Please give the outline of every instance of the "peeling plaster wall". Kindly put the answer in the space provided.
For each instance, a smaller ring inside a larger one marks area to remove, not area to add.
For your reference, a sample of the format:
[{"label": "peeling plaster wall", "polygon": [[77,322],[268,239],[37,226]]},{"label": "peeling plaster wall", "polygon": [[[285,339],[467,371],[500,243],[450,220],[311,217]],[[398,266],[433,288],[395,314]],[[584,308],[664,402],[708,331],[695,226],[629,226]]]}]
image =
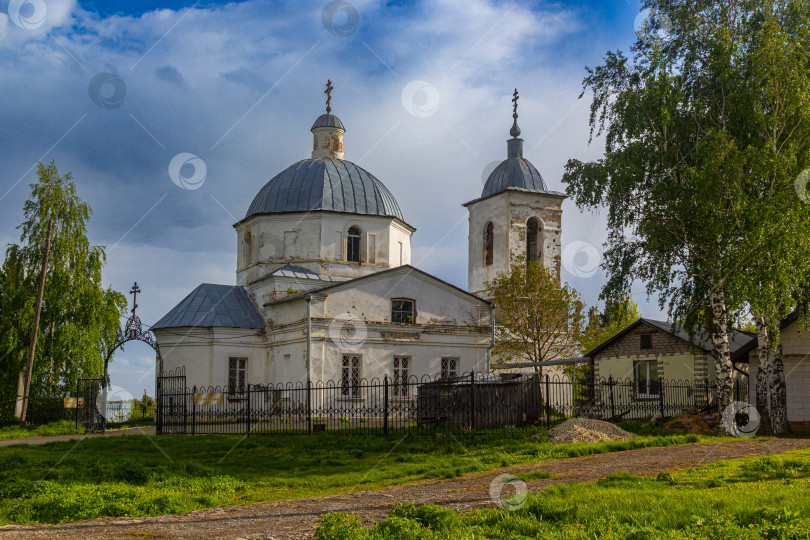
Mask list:
[{"label": "peeling plaster wall", "polygon": [[[550,269],[559,279],[561,266],[561,197],[509,190],[497,195],[475,202],[468,206],[469,214],[469,239],[468,289],[475,294],[484,294],[486,282],[494,280],[498,272],[508,272],[512,265],[517,263],[518,257],[526,256],[526,226],[529,219],[534,216],[540,220],[541,226],[539,241],[543,265]],[[484,239],[486,225],[491,221],[494,227],[493,264],[485,266]]]},{"label": "peeling plaster wall", "polygon": [[[235,226],[237,233],[237,284],[245,285],[288,263],[301,266],[319,274],[340,277],[353,278],[400,265],[399,242],[403,245],[403,264],[409,264],[411,260],[410,238],[413,230],[395,219],[381,216],[320,212],[265,215],[255,216]],[[361,263],[345,262],[347,231],[353,225],[361,228]],[[252,235],[252,263],[246,253],[245,235],[248,230]],[[374,252],[369,254],[369,235],[374,235]]]}]

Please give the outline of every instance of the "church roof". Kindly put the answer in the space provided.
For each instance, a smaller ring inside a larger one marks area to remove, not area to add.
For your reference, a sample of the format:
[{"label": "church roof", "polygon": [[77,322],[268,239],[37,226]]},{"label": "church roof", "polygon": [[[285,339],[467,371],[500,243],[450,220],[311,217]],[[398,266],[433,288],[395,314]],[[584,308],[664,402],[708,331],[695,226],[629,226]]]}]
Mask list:
[{"label": "church roof", "polygon": [[340,119],[335,115],[329,114],[331,113],[326,113],[317,118],[311,128],[312,129],[324,127],[331,127],[340,129],[344,131],[346,130]]},{"label": "church roof", "polygon": [[510,157],[499,164],[488,177],[481,195],[484,198],[502,192],[510,188],[518,188],[532,192],[547,193],[548,189],[542,176],[532,163],[522,157]]},{"label": "church roof", "polygon": [[344,281],[349,278],[341,278],[318,274],[306,268],[297,265],[287,264],[251,282],[251,284],[259,282],[274,276],[301,279],[307,279],[319,281]]},{"label": "church roof", "polygon": [[300,160],[271,179],[257,194],[250,205],[245,217],[262,214],[315,211],[321,210],[393,217],[405,222],[396,200],[389,190],[376,177],[350,161],[328,158]]},{"label": "church roof", "polygon": [[188,327],[266,328],[265,321],[250,298],[245,288],[240,286],[209,284],[201,284],[155,324],[151,329]]}]

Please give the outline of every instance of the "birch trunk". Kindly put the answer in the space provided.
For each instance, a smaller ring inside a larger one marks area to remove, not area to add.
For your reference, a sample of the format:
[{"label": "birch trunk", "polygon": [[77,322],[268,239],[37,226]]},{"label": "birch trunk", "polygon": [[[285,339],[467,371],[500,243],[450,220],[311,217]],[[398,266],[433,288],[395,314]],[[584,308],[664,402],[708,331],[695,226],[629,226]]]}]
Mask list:
[{"label": "birch trunk", "polygon": [[771,357],[772,345],[769,330],[764,317],[760,315],[755,315],[755,321],[758,341],[757,345],[758,361],[756,381],[755,400],[755,406],[760,416],[760,426],[759,433],[763,435],[769,435],[773,433],[771,426],[769,398],[771,394],[770,389],[770,374],[772,366]]},{"label": "birch trunk", "polygon": [[716,369],[715,382],[718,393],[718,419],[733,400],[732,369],[729,344],[727,307],[724,293],[720,291],[712,291],[711,296],[712,322],[712,341],[714,346],[713,353],[715,359]]},{"label": "birch trunk", "polygon": [[770,388],[769,397],[769,410],[770,426],[773,434],[785,434],[791,431],[787,413],[786,383],[782,358],[782,345],[778,340],[774,347],[772,341],[769,376],[769,384]]}]

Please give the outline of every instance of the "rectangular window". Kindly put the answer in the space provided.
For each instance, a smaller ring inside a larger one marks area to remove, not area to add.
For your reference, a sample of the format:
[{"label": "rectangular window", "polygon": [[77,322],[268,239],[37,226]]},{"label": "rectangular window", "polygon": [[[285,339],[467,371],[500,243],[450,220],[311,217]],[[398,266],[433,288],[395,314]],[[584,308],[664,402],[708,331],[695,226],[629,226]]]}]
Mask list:
[{"label": "rectangular window", "polygon": [[361,355],[343,355],[342,360],[341,387],[341,395],[354,398],[360,397],[361,365]]},{"label": "rectangular window", "polygon": [[458,358],[452,357],[441,357],[441,378],[453,378],[457,377]]},{"label": "rectangular window", "polygon": [[410,357],[406,356],[394,356],[393,363],[393,397],[407,398],[409,394],[408,382]]},{"label": "rectangular window", "polygon": [[231,357],[229,360],[229,367],[228,390],[229,397],[241,397],[244,393],[246,389],[246,374],[247,358],[235,358]]},{"label": "rectangular window", "polygon": [[391,305],[391,322],[403,324],[411,324],[415,323],[415,316],[414,301],[406,299],[393,299]]},{"label": "rectangular window", "polygon": [[659,396],[660,390],[660,386],[658,378],[658,367],[656,361],[645,361],[643,362],[636,362],[634,368],[635,368],[636,390],[637,397],[655,397]]},{"label": "rectangular window", "polygon": [[652,349],[652,334],[641,334],[640,337],[640,349]]}]

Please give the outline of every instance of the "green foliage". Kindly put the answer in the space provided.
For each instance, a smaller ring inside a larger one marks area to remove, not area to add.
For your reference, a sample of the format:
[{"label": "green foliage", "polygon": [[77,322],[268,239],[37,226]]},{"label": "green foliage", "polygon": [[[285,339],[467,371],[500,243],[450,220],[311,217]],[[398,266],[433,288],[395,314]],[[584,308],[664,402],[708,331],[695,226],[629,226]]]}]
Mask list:
[{"label": "green foliage", "polygon": [[566,284],[560,286],[555,275],[544,266],[533,261],[526,264],[519,260],[508,273],[500,272],[494,280],[486,284],[492,295],[496,308],[497,321],[495,345],[492,351],[494,355],[520,362],[537,362],[569,357],[575,353],[584,322],[584,306],[577,291]]},{"label": "green foliage", "polygon": [[24,222],[18,227],[21,231],[20,243],[8,245],[0,275],[0,401],[8,402],[15,395],[19,371],[24,368],[32,332],[34,308],[44,254],[44,248],[49,219],[54,225],[31,387],[31,396],[58,396],[75,387],[79,376],[100,377],[103,371],[103,361],[106,350],[114,341],[119,325],[119,317],[126,309],[126,299],[123,294],[102,286],[102,268],[105,262],[105,248],[90,245],[87,236],[87,224],[92,213],[90,207],[79,198],[70,173],[61,176],[52,161],[49,165],[38,164],[38,182],[31,184],[31,195],[23,206]]},{"label": "green foliage", "polygon": [[[616,473],[596,482],[551,487],[540,493],[530,493],[522,507],[514,511],[487,509],[461,513],[433,505],[418,506],[410,503],[394,505],[388,518],[367,529],[355,521],[353,531],[346,526],[339,530],[341,536],[330,536],[325,528],[317,538],[365,539],[378,540],[505,538],[541,538],[551,540],[590,540],[597,538],[616,540],[736,540],[772,539],[795,540],[810,538],[810,498],[805,490],[810,486],[810,475],[804,475],[792,485],[778,479],[751,478],[747,472],[752,468],[779,468],[783,465],[763,464],[762,460],[749,459],[721,462],[684,472],[662,473],[656,478],[639,477],[628,473]],[[809,470],[810,452],[802,451],[789,458],[775,458],[776,462],[791,463],[792,470]],[[334,524],[351,522],[351,518],[340,513],[322,517],[322,522]]]},{"label": "green foliage", "polygon": [[[239,435],[166,436],[153,439],[138,435],[86,439],[77,445],[75,441],[57,442],[44,445],[0,447],[0,517],[0,524],[38,522],[56,523],[101,516],[142,516],[194,510],[215,506],[344,493],[437,478],[454,477],[511,464],[534,463],[547,460],[698,441],[698,437],[644,437],[613,443],[560,445],[532,440],[532,435],[544,432],[538,429],[468,434],[437,433],[431,436],[350,436],[339,434],[264,436],[254,434],[248,440]],[[444,521],[456,524],[456,518],[443,511],[420,510],[416,517],[436,528]],[[386,524],[391,530],[411,530],[414,525],[401,522]],[[526,480],[542,479],[544,471],[523,474]],[[351,523],[337,520],[329,526],[351,528]]]}]

